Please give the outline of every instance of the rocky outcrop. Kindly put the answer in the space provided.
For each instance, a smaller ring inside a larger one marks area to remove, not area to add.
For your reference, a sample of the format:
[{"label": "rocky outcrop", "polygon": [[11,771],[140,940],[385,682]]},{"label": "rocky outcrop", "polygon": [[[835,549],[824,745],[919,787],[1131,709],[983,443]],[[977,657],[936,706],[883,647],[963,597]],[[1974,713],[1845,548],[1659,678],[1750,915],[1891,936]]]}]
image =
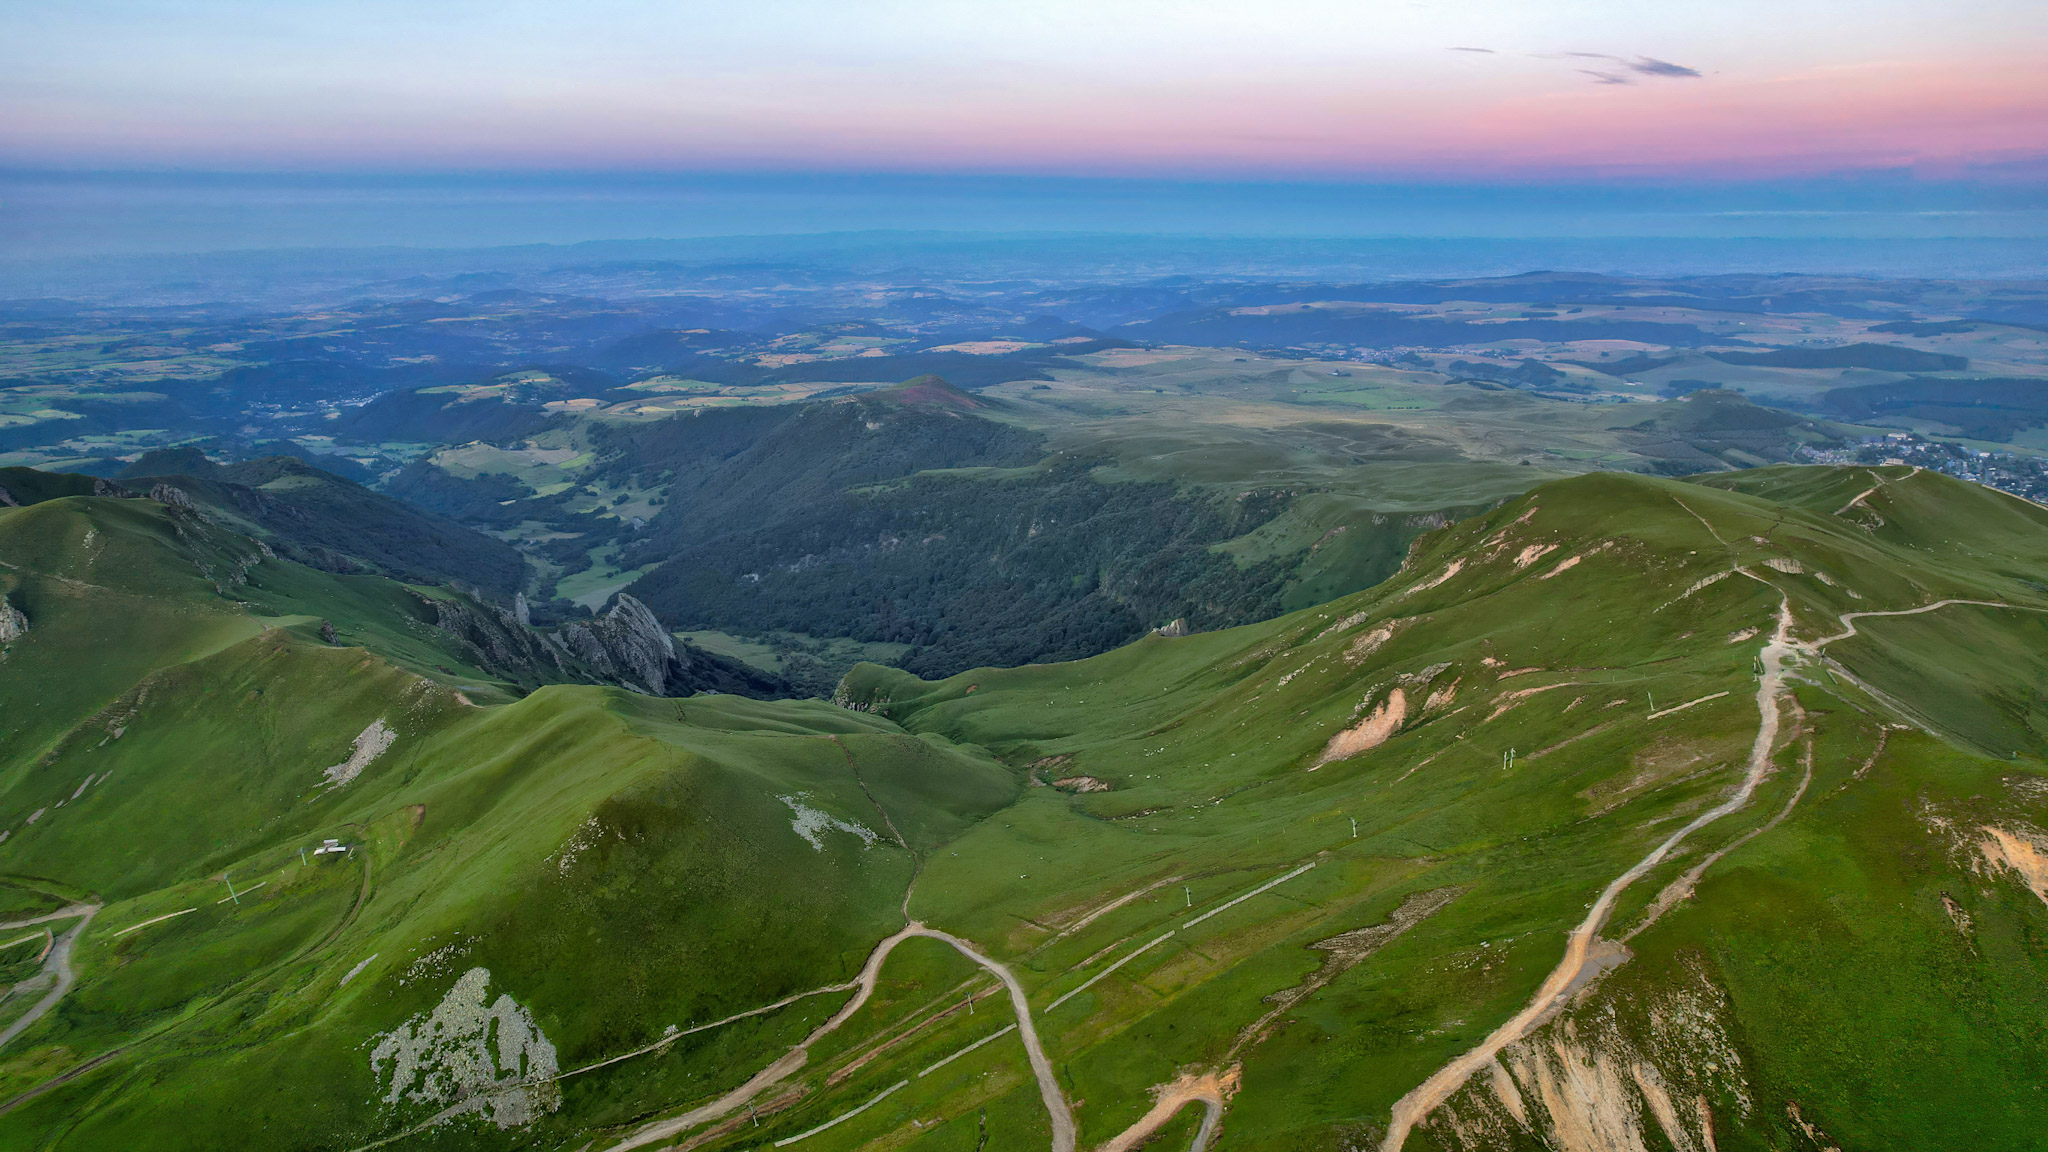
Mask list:
[{"label": "rocky outcrop", "polygon": [[152,487],[149,493],[149,498],[170,508],[190,512],[196,511],[194,502],[184,490],[167,483],[159,482]]},{"label": "rocky outcrop", "polygon": [[425,611],[431,613],[434,626],[458,639],[477,665],[527,685],[567,679],[583,679],[552,638],[521,623],[513,613],[461,593],[435,597],[414,593]]},{"label": "rocky outcrop", "polygon": [[605,613],[591,621],[568,624],[555,633],[558,642],[573,656],[604,678],[649,695],[684,696],[703,690],[759,697],[786,695],[786,687],[777,678],[734,661],[726,660],[676,640],[644,604],[632,596],[620,592]]},{"label": "rocky outcrop", "polygon": [[29,623],[25,615],[4,599],[0,599],[0,648],[7,646],[27,632]]},{"label": "rocky outcrop", "polygon": [[456,638],[476,665],[527,686],[563,681],[608,684],[655,696],[685,696],[704,690],[767,698],[788,695],[787,686],[776,677],[676,641],[644,603],[620,593],[603,614],[592,620],[572,623],[550,632],[536,630],[522,618],[523,599],[507,610],[462,593],[435,597],[415,593],[434,626]]},{"label": "rocky outcrop", "polygon": [[563,641],[579,658],[609,675],[652,695],[666,695],[671,665],[676,664],[676,647],[673,639],[641,601],[623,593],[615,596],[608,611],[590,623],[573,623],[559,630]]}]

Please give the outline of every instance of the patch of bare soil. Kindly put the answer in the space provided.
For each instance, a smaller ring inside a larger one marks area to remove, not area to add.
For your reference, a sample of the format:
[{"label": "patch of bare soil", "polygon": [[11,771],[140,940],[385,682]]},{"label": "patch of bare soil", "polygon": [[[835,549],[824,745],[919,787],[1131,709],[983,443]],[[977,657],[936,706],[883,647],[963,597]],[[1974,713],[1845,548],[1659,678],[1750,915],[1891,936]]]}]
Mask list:
[{"label": "patch of bare soil", "polygon": [[1363,661],[1392,637],[1397,629],[1397,625],[1390,622],[1381,625],[1354,640],[1344,654],[1345,662],[1354,665]]},{"label": "patch of bare soil", "polygon": [[1611,1008],[1585,1008],[1506,1048],[1425,1124],[1439,1145],[1468,1152],[1501,1152],[1535,1145],[1567,1152],[1716,1152],[1711,1097],[1746,1112],[1750,1105],[1739,1056],[1720,1021],[1727,999],[1696,967],[1686,982],[1655,998],[1646,1017],[1625,1026]]},{"label": "patch of bare soil", "polygon": [[1404,596],[1432,589],[1450,580],[1460,573],[1464,566],[1464,560],[1454,560],[1439,574],[1415,585],[1401,595]]},{"label": "patch of bare soil", "polygon": [[1365,719],[1333,736],[1323,752],[1309,770],[1313,771],[1325,764],[1359,754],[1381,745],[1397,731],[1407,715],[1406,693],[1395,687]]},{"label": "patch of bare soil", "polygon": [[2017,874],[2027,888],[2044,902],[2048,904],[2048,855],[2037,837],[2024,830],[2012,831],[1986,825],[1981,830],[1985,835],[1977,847],[1992,871],[2009,870]]},{"label": "patch of bare soil", "polygon": [[[1556,689],[1576,685],[1578,681],[1563,681],[1557,683],[1507,692],[1495,698],[1494,707],[1485,720],[1490,721],[1525,702],[1532,697]],[[1507,675],[1516,675],[1521,673],[1517,672]]]},{"label": "patch of bare soil", "polygon": [[1194,1143],[1195,1150],[1206,1147],[1222,1110],[1239,1086],[1241,1069],[1233,1066],[1222,1071],[1184,1072],[1173,1081],[1154,1088],[1155,1102],[1153,1108],[1127,1129],[1099,1148],[1098,1152],[1130,1152],[1140,1146],[1188,1104],[1199,1102],[1208,1107],[1210,1114]]},{"label": "patch of bare soil", "polygon": [[1113,787],[1108,782],[1091,776],[1081,775],[1060,778],[1053,781],[1053,787],[1069,792],[1086,793],[1109,791]]}]

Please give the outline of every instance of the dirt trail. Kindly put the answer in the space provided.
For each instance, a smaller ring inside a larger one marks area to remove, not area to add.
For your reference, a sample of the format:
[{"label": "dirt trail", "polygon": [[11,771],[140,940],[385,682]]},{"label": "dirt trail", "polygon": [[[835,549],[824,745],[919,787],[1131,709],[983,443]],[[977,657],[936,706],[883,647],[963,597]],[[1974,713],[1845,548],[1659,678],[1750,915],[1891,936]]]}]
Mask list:
[{"label": "dirt trail", "polygon": [[1744,775],[1733,795],[1672,834],[1635,865],[1609,884],[1568,939],[1565,955],[1528,1004],[1474,1048],[1450,1062],[1394,1104],[1387,1135],[1380,1145],[1381,1152],[1399,1152],[1415,1127],[1509,1045],[1521,1039],[1562,1007],[1569,997],[1599,973],[1620,963],[1627,955],[1621,946],[1599,936],[1623,890],[1660,863],[1692,833],[1746,805],[1769,769],[1780,722],[1780,704],[1787,658],[1803,647],[1790,637],[1792,621],[1789,599],[1781,602],[1776,630],[1759,655],[1763,670],[1755,697],[1761,720]]},{"label": "dirt trail", "polygon": [[779,1059],[725,1096],[678,1116],[648,1125],[611,1147],[610,1152],[621,1152],[667,1139],[735,1112],[761,1093],[788,1078],[804,1066],[810,1046],[837,1029],[867,1002],[878,982],[882,965],[897,945],[910,938],[921,937],[942,941],[997,977],[1006,986],[1017,1018],[1017,1027],[1038,1084],[1052,1126],[1052,1152],[1074,1152],[1076,1135],[1072,1112],[1061,1091],[1035,1029],[1022,986],[1007,967],[982,954],[965,940],[914,922],[878,944],[866,962],[856,982],[857,994],[830,1018]]},{"label": "dirt trail", "polygon": [[1792,812],[1811,784],[1813,768],[1813,746],[1809,735],[1802,758],[1803,774],[1801,781],[1780,811],[1764,824],[1747,832],[1713,852],[1665,887],[1645,910],[1636,923],[1621,939],[1625,943],[1655,924],[1671,908],[1690,895],[1706,871],[1726,856],[1755,838],[1775,828]]},{"label": "dirt trail", "polygon": [[57,911],[22,920],[0,923],[0,931],[4,931],[78,916],[87,915],[97,912],[101,906],[90,904],[71,904]]},{"label": "dirt trail", "polygon": [[1155,1104],[1147,1113],[1120,1134],[1101,1146],[1098,1152],[1130,1152],[1141,1145],[1189,1104],[1199,1102],[1205,1106],[1206,1116],[1190,1147],[1190,1152],[1204,1152],[1213,1136],[1228,1097],[1234,1093],[1238,1084],[1239,1068],[1233,1067],[1223,1072],[1185,1073],[1173,1081],[1156,1089]]},{"label": "dirt trail", "polygon": [[1674,502],[1701,524],[1710,535],[1725,548],[1729,546],[1727,540],[1702,516],[1683,501],[1674,496]]},{"label": "dirt trail", "polygon": [[55,982],[51,990],[19,1019],[0,1032],[1,1048],[51,1010],[76,982],[76,975],[70,964],[74,946],[101,906],[96,904],[70,906],[56,913],[0,926],[0,930],[71,916],[80,916],[78,923],[56,941],[46,955],[41,975],[55,974]]},{"label": "dirt trail", "polygon": [[[1745,805],[1768,770],[1779,727],[1779,698],[1783,693],[1787,658],[1795,654],[1818,654],[1826,645],[1858,635],[1857,618],[1917,615],[1957,604],[2034,611],[2048,609],[1990,601],[1951,598],[1912,609],[1842,613],[1838,618],[1844,631],[1805,643],[1791,638],[1790,600],[1782,601],[1777,626],[1759,656],[1763,669],[1755,696],[1761,720],[1743,780],[1730,798],[1680,829],[1637,864],[1607,886],[1579,926],[1570,934],[1565,956],[1526,1007],[1477,1046],[1444,1067],[1394,1104],[1388,1133],[1380,1152],[1398,1152],[1414,1127],[1496,1057],[1501,1049],[1527,1035],[1563,1005],[1581,986],[1627,957],[1621,946],[1599,936],[1621,892],[1667,857],[1690,834]],[[1806,790],[1805,779],[1789,804],[1771,823],[1781,821]],[[1681,879],[1681,886],[1696,881],[1702,866]],[[1708,865],[1725,855],[1725,851],[1707,858]]]},{"label": "dirt trail", "polygon": [[1955,605],[1979,606],[2024,611],[2048,611],[2035,606],[2010,604],[2005,602],[1950,598],[1912,609],[1877,611],[1860,611],[1840,614],[1838,621],[1846,627],[1842,632],[1807,643],[1804,647],[1817,651],[1829,644],[1850,638],[1859,633],[1853,620],[1869,617],[1891,617],[1916,615]]},{"label": "dirt trail", "polygon": [[1861,505],[1870,496],[1878,491],[1881,484],[1865,490],[1850,500],[1841,508],[1835,511],[1834,515],[1841,516]]}]

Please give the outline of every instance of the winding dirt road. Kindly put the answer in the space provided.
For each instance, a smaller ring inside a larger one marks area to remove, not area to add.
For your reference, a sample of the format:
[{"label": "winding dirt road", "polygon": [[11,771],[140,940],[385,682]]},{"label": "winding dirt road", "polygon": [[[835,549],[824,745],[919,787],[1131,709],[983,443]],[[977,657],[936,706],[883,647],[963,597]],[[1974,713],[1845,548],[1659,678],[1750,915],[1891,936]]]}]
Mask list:
[{"label": "winding dirt road", "polygon": [[1204,1152],[1213,1137],[1228,1098],[1236,1089],[1240,1069],[1233,1067],[1223,1072],[1185,1073],[1174,1081],[1155,1089],[1155,1105],[1141,1118],[1100,1148],[1096,1152],[1128,1152],[1139,1147],[1190,1103],[1202,1103],[1206,1112],[1203,1122],[1190,1146],[1190,1152]]},{"label": "winding dirt road", "polygon": [[[1991,601],[1951,598],[1910,609],[1840,613],[1841,632],[1805,643],[1791,638],[1790,600],[1782,601],[1776,630],[1759,655],[1763,669],[1756,695],[1760,723],[1743,780],[1729,799],[1693,820],[1607,886],[1579,926],[1569,936],[1565,956],[1524,1009],[1489,1035],[1481,1044],[1451,1062],[1395,1103],[1381,1152],[1399,1152],[1414,1126],[1437,1108],[1508,1045],[1522,1038],[1562,1007],[1565,1001],[1588,981],[1627,958],[1622,946],[1599,937],[1620,894],[1649,870],[1659,864],[1690,834],[1746,805],[1769,768],[1780,721],[1779,708],[1788,657],[1798,653],[1818,656],[1825,646],[1858,635],[1856,619],[1918,615],[1958,604],[2040,612],[2048,609]],[[1704,865],[1690,872],[1680,883],[1695,882]],[[1791,803],[1795,804],[1806,789],[1803,780]],[[1726,851],[1709,856],[1705,865],[1720,859]],[[1790,811],[1790,804],[1772,821],[1773,825]]]},{"label": "winding dirt road", "polygon": [[1622,892],[1665,858],[1692,833],[1746,805],[1768,771],[1780,723],[1780,704],[1787,659],[1803,647],[1791,638],[1792,619],[1789,601],[1782,601],[1775,631],[1759,655],[1763,670],[1755,697],[1761,720],[1742,781],[1730,798],[1686,824],[1606,887],[1568,939],[1565,955],[1529,1003],[1477,1046],[1450,1062],[1394,1104],[1387,1134],[1380,1146],[1382,1152],[1400,1152],[1413,1128],[1493,1060],[1501,1050],[1525,1036],[1563,1006],[1570,996],[1601,972],[1618,964],[1627,955],[1621,946],[1599,936]]},{"label": "winding dirt road", "polygon": [[59,938],[46,955],[41,975],[55,974],[55,983],[49,992],[20,1018],[0,1032],[0,1048],[4,1046],[46,1014],[57,1004],[76,982],[76,975],[69,962],[76,943],[101,906],[96,904],[77,904],[43,916],[0,925],[0,931],[75,916],[80,917],[79,922]]},{"label": "winding dirt road", "polygon": [[1911,609],[1879,611],[1861,611],[1839,614],[1838,621],[1846,627],[1842,632],[1810,642],[1803,647],[1816,651],[1829,644],[1858,635],[1858,629],[1853,621],[1860,618],[1875,617],[1892,617],[1916,615],[1955,605],[1977,606],[2026,611],[2048,611],[2034,606],[2009,604],[2002,602],[1952,598]]},{"label": "winding dirt road", "polygon": [[678,1116],[647,1125],[611,1148],[611,1152],[643,1147],[729,1115],[805,1066],[809,1048],[843,1024],[867,1002],[878,982],[882,965],[897,945],[916,936],[942,941],[997,977],[1007,988],[1017,1020],[1017,1030],[1023,1042],[1052,1126],[1051,1152],[1075,1152],[1076,1132],[1072,1112],[1061,1091],[1035,1029],[1024,990],[1011,971],[954,935],[914,922],[879,943],[867,959],[858,978],[856,996],[785,1055],[723,1097]]}]

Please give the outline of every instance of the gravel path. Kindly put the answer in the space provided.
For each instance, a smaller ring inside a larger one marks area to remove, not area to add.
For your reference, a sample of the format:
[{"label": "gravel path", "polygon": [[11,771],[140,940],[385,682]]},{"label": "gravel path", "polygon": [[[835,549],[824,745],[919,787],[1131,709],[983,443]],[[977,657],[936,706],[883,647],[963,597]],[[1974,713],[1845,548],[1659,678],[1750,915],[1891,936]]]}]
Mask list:
[{"label": "gravel path", "polygon": [[1023,988],[1010,970],[956,936],[914,922],[879,943],[865,963],[856,983],[856,994],[846,1005],[778,1060],[723,1097],[678,1116],[647,1125],[612,1147],[609,1152],[620,1152],[662,1141],[730,1114],[801,1069],[808,1060],[808,1048],[837,1029],[866,1003],[876,987],[883,964],[897,945],[910,938],[922,937],[942,941],[996,976],[1006,986],[1017,1018],[1017,1030],[1023,1042],[1052,1126],[1051,1152],[1074,1152],[1076,1135],[1072,1112],[1061,1091],[1035,1029]]},{"label": "gravel path", "polygon": [[1190,1103],[1202,1103],[1206,1112],[1203,1122],[1190,1146],[1190,1152],[1204,1152],[1213,1137],[1223,1111],[1226,1097],[1235,1087],[1237,1073],[1234,1069],[1227,1073],[1189,1074],[1158,1088],[1154,1106],[1141,1118],[1100,1148],[1097,1152],[1131,1152],[1143,1144]]},{"label": "gravel path", "polygon": [[1804,647],[1790,637],[1792,618],[1788,601],[1781,604],[1776,630],[1759,655],[1763,668],[1755,698],[1761,719],[1742,782],[1728,799],[1678,830],[1606,887],[1568,939],[1565,955],[1529,1003],[1477,1046],[1450,1062],[1394,1104],[1387,1134],[1380,1146],[1382,1152],[1399,1152],[1415,1125],[1424,1119],[1505,1049],[1551,1017],[1576,991],[1627,956],[1622,947],[1599,936],[1622,892],[1662,861],[1692,833],[1746,805],[1768,771],[1780,723],[1780,702],[1788,657]]},{"label": "gravel path", "polygon": [[72,905],[56,913],[0,926],[0,930],[71,916],[80,916],[79,922],[57,940],[45,958],[42,975],[55,974],[55,984],[47,994],[19,1019],[0,1032],[1,1048],[51,1010],[76,982],[76,975],[70,963],[75,944],[101,905]]}]

